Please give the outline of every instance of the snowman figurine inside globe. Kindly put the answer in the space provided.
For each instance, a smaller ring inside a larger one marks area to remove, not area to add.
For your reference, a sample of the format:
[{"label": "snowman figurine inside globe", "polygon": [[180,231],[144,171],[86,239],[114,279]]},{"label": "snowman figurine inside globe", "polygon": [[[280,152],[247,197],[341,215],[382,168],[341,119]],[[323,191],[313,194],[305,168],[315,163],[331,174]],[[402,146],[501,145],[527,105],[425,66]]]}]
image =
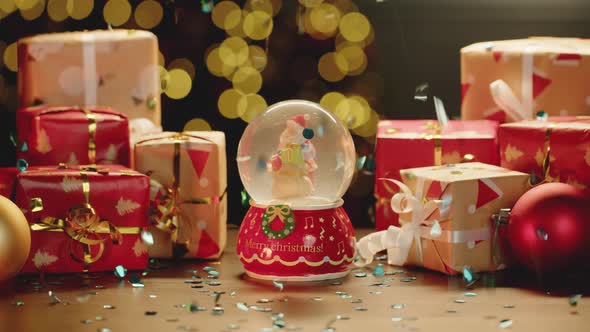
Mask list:
[{"label": "snowman figurine inside globe", "polygon": [[342,197],[349,185],[353,176],[356,156],[353,140],[347,128],[332,114],[316,103],[300,100],[291,100],[272,105],[253,120],[246,128],[239,143],[237,159],[240,176],[245,188],[251,197],[250,207],[243,220],[238,237],[237,252],[248,276],[259,279],[294,281],[309,281],[339,278],[346,275],[355,253],[355,243],[353,227],[342,206]]}]

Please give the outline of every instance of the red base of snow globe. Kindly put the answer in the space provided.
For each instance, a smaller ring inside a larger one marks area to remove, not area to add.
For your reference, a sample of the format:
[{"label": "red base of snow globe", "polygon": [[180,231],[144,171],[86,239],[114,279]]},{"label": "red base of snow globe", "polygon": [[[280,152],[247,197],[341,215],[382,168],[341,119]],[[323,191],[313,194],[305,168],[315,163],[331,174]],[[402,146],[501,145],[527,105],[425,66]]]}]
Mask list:
[{"label": "red base of snow globe", "polygon": [[348,266],[352,263],[355,253],[355,244],[354,231],[350,220],[342,207],[342,199],[333,204],[292,209],[287,205],[279,205],[261,206],[253,202],[243,221],[238,235],[237,252],[248,276],[258,279],[284,281],[312,281],[332,279],[344,277],[348,272]]}]

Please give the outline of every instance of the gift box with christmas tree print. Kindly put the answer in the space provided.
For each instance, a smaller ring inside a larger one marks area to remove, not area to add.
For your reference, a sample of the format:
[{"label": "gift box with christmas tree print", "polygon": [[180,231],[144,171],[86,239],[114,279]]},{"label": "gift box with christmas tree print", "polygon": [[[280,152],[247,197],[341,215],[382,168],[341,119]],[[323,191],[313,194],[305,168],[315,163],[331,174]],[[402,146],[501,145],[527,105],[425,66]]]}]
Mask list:
[{"label": "gift box with christmas tree print", "polygon": [[225,135],[221,132],[186,132],[181,133],[167,132],[144,137],[135,146],[135,163],[137,170],[151,177],[150,229],[156,242],[149,250],[150,257],[216,258],[222,254],[226,241],[227,203],[226,191],[227,179],[225,145]]}]

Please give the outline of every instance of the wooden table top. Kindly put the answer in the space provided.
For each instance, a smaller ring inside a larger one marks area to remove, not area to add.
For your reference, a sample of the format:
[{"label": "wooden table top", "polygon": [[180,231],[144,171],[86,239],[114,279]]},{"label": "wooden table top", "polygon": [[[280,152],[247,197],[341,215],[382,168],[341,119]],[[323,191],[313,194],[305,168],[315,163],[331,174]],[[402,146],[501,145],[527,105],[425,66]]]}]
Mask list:
[{"label": "wooden table top", "polygon": [[[438,273],[403,267],[404,273],[382,277],[372,277],[373,266],[354,272],[339,283],[322,282],[311,285],[285,283],[283,291],[271,283],[261,283],[245,277],[235,251],[236,228],[228,231],[229,243],[224,256],[217,262],[190,261],[162,262],[167,268],[155,270],[140,278],[144,288],[137,288],[109,273],[94,275],[85,278],[81,275],[49,276],[42,282],[38,279],[14,280],[0,285],[0,331],[101,331],[272,331],[273,325],[285,327],[281,330],[323,331],[329,326],[335,331],[356,331],[364,329],[375,331],[497,331],[506,329],[520,331],[590,331],[590,301],[582,297],[576,306],[568,304],[572,291],[566,291],[559,295],[549,294],[539,288],[535,278],[516,283],[516,277],[504,274],[487,275],[468,290],[461,278],[450,278]],[[208,273],[203,270],[208,265],[220,273],[218,279],[207,279]],[[206,280],[205,285],[187,283],[196,272]],[[53,305],[49,290],[62,302]],[[385,271],[401,270],[397,267],[385,266]],[[365,272],[367,277],[356,277],[359,272]],[[369,230],[359,230],[361,236]]]}]

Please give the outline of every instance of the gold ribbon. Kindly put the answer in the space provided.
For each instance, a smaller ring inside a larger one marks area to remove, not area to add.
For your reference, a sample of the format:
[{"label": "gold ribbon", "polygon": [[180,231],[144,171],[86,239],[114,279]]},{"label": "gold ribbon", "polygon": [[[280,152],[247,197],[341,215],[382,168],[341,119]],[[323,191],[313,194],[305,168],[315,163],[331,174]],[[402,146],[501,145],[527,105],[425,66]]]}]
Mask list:
[{"label": "gold ribbon", "polygon": [[[42,231],[65,232],[73,241],[68,243],[68,249],[70,253],[70,257],[76,261],[84,264],[87,271],[88,265],[97,261],[101,258],[104,252],[105,243],[109,238],[114,245],[122,243],[122,234],[140,234],[141,227],[117,227],[113,225],[107,220],[101,219],[89,202],[90,186],[86,170],[82,170],[80,173],[82,181],[82,186],[84,198],[84,203],[70,207],[64,218],[52,217],[44,217],[38,222],[31,225],[31,231]],[[32,212],[38,212],[43,210],[43,203],[41,198],[33,198],[30,202],[30,207]],[[84,255],[81,259],[74,252],[72,245],[75,241],[84,245]],[[91,253],[91,246],[98,246],[98,252],[93,255]],[[65,168],[65,166],[59,166]]]},{"label": "gold ribbon", "polygon": [[441,141],[442,135],[442,128],[440,124],[436,122],[429,122],[423,127],[427,130],[435,131],[434,134],[426,134],[425,137],[426,140],[434,140],[434,166],[438,166],[442,165],[442,139]]},{"label": "gold ribbon", "polygon": [[89,135],[88,150],[88,157],[90,165],[96,163],[96,132],[97,126],[96,115],[92,113],[93,112],[87,109],[83,110],[88,120],[88,131]]},{"label": "gold ribbon", "polygon": [[286,205],[278,206],[270,205],[272,206],[267,207],[265,213],[267,217],[268,222],[271,222],[278,217],[282,222],[284,222],[286,218],[290,215],[291,211],[290,207]]},{"label": "gold ribbon", "polygon": [[551,149],[550,144],[550,140],[553,129],[556,125],[553,123],[549,123],[547,128],[545,132],[544,147],[545,153],[542,166],[543,168],[543,177],[544,181],[550,181],[551,179],[549,174],[550,172],[550,155]]},{"label": "gold ribbon", "polygon": [[[157,228],[171,234],[171,239],[174,244],[180,244],[188,247],[189,241],[180,241],[178,236],[181,228],[181,222],[183,218],[178,218],[182,211],[181,205],[186,204],[218,204],[223,198],[225,191],[218,197],[213,197],[191,198],[184,200],[179,200],[180,192],[180,144],[186,142],[191,137],[205,140],[211,143],[215,143],[208,138],[181,133],[178,133],[169,137],[174,143],[173,170],[173,183],[171,187],[167,187],[163,186],[153,179],[151,185],[160,186],[159,195],[155,200],[155,205],[153,208],[158,211],[152,211],[150,216],[152,224]],[[144,140],[137,144],[156,139],[161,139],[161,137]]]}]

